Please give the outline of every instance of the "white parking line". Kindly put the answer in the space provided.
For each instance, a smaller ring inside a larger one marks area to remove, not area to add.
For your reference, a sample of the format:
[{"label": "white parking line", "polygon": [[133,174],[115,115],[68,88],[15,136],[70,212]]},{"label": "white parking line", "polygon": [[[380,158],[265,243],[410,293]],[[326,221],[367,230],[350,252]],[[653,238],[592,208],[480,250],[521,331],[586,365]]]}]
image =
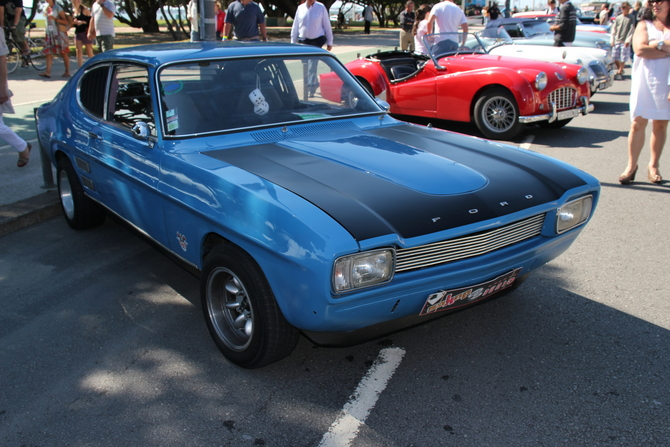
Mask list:
[{"label": "white parking line", "polygon": [[533,135],[528,135],[519,146],[521,148],[526,150],[530,150],[531,146],[535,136]]},{"label": "white parking line", "polygon": [[356,437],[361,426],[376,403],[378,398],[399,365],[405,353],[403,348],[384,348],[380,353],[373,365],[359,384],[349,401],[344,406],[340,416],[331,426],[329,430],[323,437],[319,447],[348,447]]}]

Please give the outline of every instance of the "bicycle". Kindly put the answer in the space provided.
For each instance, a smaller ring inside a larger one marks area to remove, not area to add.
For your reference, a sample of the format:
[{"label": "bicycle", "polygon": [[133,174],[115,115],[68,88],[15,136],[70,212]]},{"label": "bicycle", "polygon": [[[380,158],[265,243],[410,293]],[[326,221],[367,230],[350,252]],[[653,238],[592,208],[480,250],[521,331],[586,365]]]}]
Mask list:
[{"label": "bicycle", "polygon": [[6,57],[7,61],[7,69],[8,73],[14,72],[18,67],[20,62],[23,67],[31,65],[38,71],[44,70],[46,66],[46,59],[43,48],[44,44],[43,39],[32,39],[29,31],[37,26],[33,23],[28,23],[28,34],[26,37],[26,42],[30,51],[27,55],[22,54],[22,50],[18,45],[14,39],[13,33],[7,27],[5,30],[6,41],[9,51]]}]

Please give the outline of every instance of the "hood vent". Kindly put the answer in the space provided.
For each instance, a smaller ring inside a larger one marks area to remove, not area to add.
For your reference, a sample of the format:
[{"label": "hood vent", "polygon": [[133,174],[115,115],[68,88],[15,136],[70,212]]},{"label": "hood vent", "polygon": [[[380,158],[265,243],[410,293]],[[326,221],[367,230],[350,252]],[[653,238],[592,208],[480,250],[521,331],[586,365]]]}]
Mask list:
[{"label": "hood vent", "polygon": [[250,135],[259,143],[271,143],[293,138],[324,134],[329,133],[359,131],[359,127],[351,121],[337,121],[310,125],[300,125],[288,127],[261,132],[255,132]]}]

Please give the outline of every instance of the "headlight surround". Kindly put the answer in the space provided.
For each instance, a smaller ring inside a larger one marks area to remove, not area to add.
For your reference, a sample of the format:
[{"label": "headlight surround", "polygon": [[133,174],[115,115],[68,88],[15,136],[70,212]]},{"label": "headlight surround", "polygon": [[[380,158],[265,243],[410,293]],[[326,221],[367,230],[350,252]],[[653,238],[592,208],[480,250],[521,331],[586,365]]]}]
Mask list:
[{"label": "headlight surround", "polygon": [[581,85],[587,82],[589,78],[589,74],[587,69],[584,67],[582,67],[578,70],[577,75],[577,79],[580,85]]},{"label": "headlight surround", "polygon": [[383,249],[349,255],[338,258],[334,263],[332,277],[332,287],[335,293],[341,293],[368,287],[390,281],[392,279],[395,265],[395,252],[391,249]]},{"label": "headlight surround", "polygon": [[547,85],[547,80],[548,80],[547,76],[545,72],[541,72],[539,73],[538,73],[535,79],[535,86],[538,91],[542,91]]},{"label": "headlight surround", "polygon": [[589,195],[569,202],[558,208],[557,212],[556,231],[560,234],[578,226],[587,221],[592,211],[593,201],[593,197]]}]

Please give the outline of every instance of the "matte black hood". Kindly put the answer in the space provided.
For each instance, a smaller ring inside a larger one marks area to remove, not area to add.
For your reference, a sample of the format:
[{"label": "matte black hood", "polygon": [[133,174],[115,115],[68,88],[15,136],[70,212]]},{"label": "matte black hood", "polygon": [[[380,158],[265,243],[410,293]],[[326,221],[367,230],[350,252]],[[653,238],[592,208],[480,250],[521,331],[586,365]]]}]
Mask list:
[{"label": "matte black hood", "polygon": [[568,190],[586,184],[584,180],[557,164],[539,157],[505,147],[493,146],[484,141],[412,125],[399,125],[371,130],[327,133],[238,148],[209,151],[206,155],[246,170],[293,192],[309,201],[330,215],[360,241],[394,232],[403,238],[410,238],[507,215],[536,205],[557,200]]}]

